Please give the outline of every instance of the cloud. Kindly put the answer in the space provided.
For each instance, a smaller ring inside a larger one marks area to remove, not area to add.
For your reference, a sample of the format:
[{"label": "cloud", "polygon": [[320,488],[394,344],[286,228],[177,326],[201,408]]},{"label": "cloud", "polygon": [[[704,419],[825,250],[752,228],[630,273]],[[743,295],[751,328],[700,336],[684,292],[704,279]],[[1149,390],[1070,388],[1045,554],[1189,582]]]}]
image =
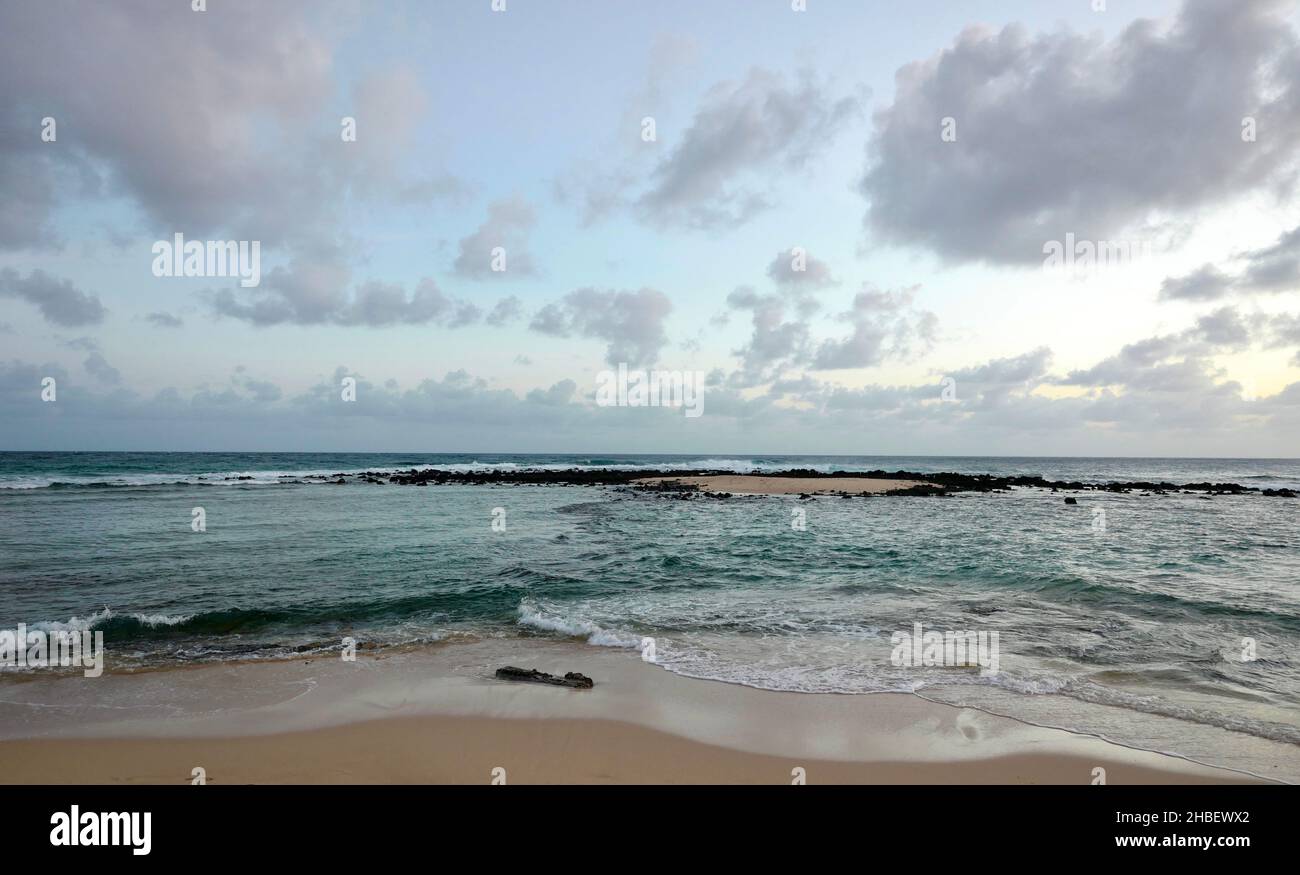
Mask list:
[{"label": "cloud", "polygon": [[349,291],[352,272],[341,252],[328,246],[311,255],[295,257],[287,267],[277,267],[264,275],[258,287],[246,290],[221,289],[207,294],[214,313],[261,326],[284,324],[382,327],[427,324],[456,328],[475,323],[481,318],[481,310],[471,303],[446,296],[432,279],[423,277],[409,294],[401,284],[370,280]]},{"label": "cloud", "polygon": [[1249,252],[1244,258],[1246,265],[1240,284],[1246,291],[1275,293],[1300,291],[1300,227],[1281,235],[1273,245]]},{"label": "cloud", "polygon": [[119,371],[108,363],[103,354],[97,351],[91,353],[82,363],[87,372],[103,383],[114,385],[121,383],[121,375]]},{"label": "cloud", "polygon": [[314,252],[301,254],[293,258],[287,267],[278,266],[263,275],[259,286],[239,294],[229,289],[221,289],[211,296],[212,306],[216,313],[260,325],[273,325],[287,322],[304,325],[329,323],[349,308],[347,287],[351,279],[351,269],[341,251],[332,246]]},{"label": "cloud", "polygon": [[423,324],[432,323],[456,329],[475,322],[482,316],[479,308],[467,302],[453,300],[444,295],[433,280],[424,277],[408,297],[400,285],[373,281],[366,283],[359,288],[353,301],[335,320],[340,324],[379,327],[397,324]]},{"label": "cloud", "polygon": [[1204,301],[1220,300],[1231,295],[1274,294],[1300,291],[1300,226],[1283,234],[1271,245],[1239,254],[1230,259],[1233,263],[1243,265],[1232,275],[1211,264],[1206,264],[1186,276],[1167,278],[1162,284],[1160,295],[1161,300]]},{"label": "cloud", "polygon": [[633,367],[654,363],[667,340],[663,323],[672,308],[671,300],[661,292],[648,288],[632,291],[583,288],[570,293],[561,301],[548,304],[534,315],[530,328],[540,333],[561,337],[574,335],[607,341],[606,361],[611,364],[626,363]]},{"label": "cloud", "polygon": [[[137,208],[139,233],[161,239],[180,231],[193,240],[208,237],[260,241],[265,254],[303,255],[327,242],[346,240],[357,201],[419,206],[462,198],[469,187],[437,166],[419,140],[430,106],[418,69],[408,65],[369,65],[356,79],[344,80],[336,50],[357,13],[350,0],[263,3],[256,0],[223,0],[220,10],[196,15],[185,2],[144,14],[125,5],[52,0],[36,4],[4,4],[0,11],[0,104],[7,108],[0,131],[0,248],[50,248],[61,243],[50,222],[55,210],[71,202],[93,205],[119,199]],[[57,140],[41,143],[39,121],[49,115],[57,122]],[[342,115],[356,119],[357,140],[346,143],[340,135]]]},{"label": "cloud", "polygon": [[879,364],[887,358],[904,358],[929,351],[934,344],[938,318],[928,311],[914,312],[911,307],[915,294],[915,288],[893,293],[864,289],[855,296],[852,308],[841,317],[853,325],[852,335],[844,339],[822,341],[810,363],[813,370],[827,370],[869,367]]},{"label": "cloud", "polygon": [[[476,280],[499,279],[521,276],[535,276],[538,271],[527,249],[528,238],[537,221],[535,210],[521,198],[515,198],[496,201],[489,205],[487,219],[475,232],[460,241],[458,254],[453,264],[453,272],[459,277]],[[504,252],[504,270],[494,270],[495,251],[499,246]]]},{"label": "cloud", "polygon": [[1189,274],[1182,277],[1170,277],[1163,281],[1159,296],[1163,300],[1178,300],[1194,302],[1218,300],[1228,295],[1234,280],[1213,264],[1207,264]]},{"label": "cloud", "polygon": [[1300,314],[1279,314],[1268,319],[1265,325],[1266,347],[1272,349],[1284,347],[1291,347],[1295,349],[1295,353],[1290,361],[1291,366],[1300,367]]},{"label": "cloud", "polygon": [[509,296],[498,301],[485,319],[489,325],[499,327],[513,322],[522,315],[522,304],[519,298],[515,296]]},{"label": "cloud", "polygon": [[993,359],[976,366],[953,370],[949,375],[961,385],[978,387],[982,390],[1004,390],[1009,387],[1036,383],[1046,375],[1053,357],[1049,347],[1041,346],[1018,356]]},{"label": "cloud", "polygon": [[83,367],[87,374],[99,382],[106,385],[117,385],[121,383],[121,373],[109,363],[100,350],[99,343],[94,338],[84,336],[62,341],[63,345],[70,349],[89,353],[83,362]]},{"label": "cloud", "polygon": [[[0,447],[86,448],[86,435],[94,435],[98,448],[149,448],[163,425],[177,448],[268,449],[284,445],[325,450],[343,443],[367,447],[385,438],[397,449],[472,442],[486,452],[519,451],[518,434],[533,436],[526,448],[542,452],[598,452],[611,445],[642,453],[671,444],[687,452],[711,452],[718,442],[757,441],[751,452],[781,452],[796,442],[810,452],[847,453],[867,442],[888,452],[1134,455],[1138,453],[1225,455],[1225,447],[1255,455],[1283,455],[1300,423],[1300,382],[1267,396],[1248,400],[1237,382],[1223,379],[1203,358],[1176,359],[1215,339],[1216,330],[1234,321],[1227,314],[1181,331],[1133,344],[1098,363],[1121,362],[1110,377],[1095,366],[1089,379],[1066,380],[1050,374],[1051,350],[1045,347],[948,370],[957,387],[952,402],[942,399],[940,380],[912,385],[870,385],[848,388],[802,376],[774,381],[766,393],[751,395],[728,385],[727,374],[710,373],[705,406],[708,432],[683,431],[684,418],[667,409],[600,408],[594,402],[594,384],[562,379],[519,395],[460,369],[403,389],[394,380],[374,381],[341,366],[305,391],[291,395],[238,369],[227,384],[187,390],[170,387],[146,396],[124,388],[81,383],[55,364],[0,362]],[[1300,339],[1300,319],[1287,316],[1262,337]],[[59,380],[58,404],[41,403],[38,389],[45,375]],[[1045,384],[1072,384],[1084,393],[1058,398],[1034,391]],[[344,404],[338,394],[342,375],[357,379],[357,401]],[[78,349],[92,348],[95,341],[83,337],[67,343]],[[1253,331],[1269,327],[1242,316]]]},{"label": "cloud", "polygon": [[795,247],[778,253],[767,268],[767,274],[777,286],[785,288],[813,290],[836,284],[828,265],[801,248]]},{"label": "cloud", "polygon": [[554,384],[547,390],[534,389],[527,394],[527,399],[532,402],[552,406],[565,405],[571,403],[577,393],[577,385],[572,379],[565,379]]},{"label": "cloud", "polygon": [[236,387],[245,390],[252,401],[259,403],[272,403],[280,400],[284,396],[281,388],[272,382],[255,379],[247,375],[246,370],[243,366],[238,366],[231,378],[231,384]]},{"label": "cloud", "polygon": [[[308,24],[305,5],[230,1],[219,14],[195,14],[183,3],[145,16],[126,6],[50,0],[40,4],[6,5],[0,30],[0,102],[14,109],[13,117],[56,118],[58,141],[42,145],[39,155],[42,182],[51,188],[60,172],[83,162],[93,168],[94,185],[127,193],[158,224],[196,236],[220,227],[243,227],[240,238],[269,240],[279,232],[303,227],[304,217],[318,215],[326,190],[323,165],[302,161],[301,128],[332,94],[332,47]],[[0,149],[0,166],[12,160],[14,149]],[[33,199],[37,209],[48,208],[44,195]],[[92,33],[95,49],[87,50],[86,39]],[[34,129],[22,139],[34,140]]]},{"label": "cloud", "polygon": [[[1043,243],[1072,231],[1079,239],[1108,240],[1141,227],[1154,214],[1177,216],[1294,178],[1300,129],[1300,67],[1296,34],[1287,17],[1292,4],[1278,0],[1187,0],[1171,22],[1137,20],[1112,40],[1065,31],[1031,34],[1017,24],[998,31],[975,27],[964,30],[949,49],[898,70],[895,101],[876,115],[870,165],[860,186],[869,201],[866,226],[883,241],[926,248],[945,260],[1029,264],[1041,262]],[[1253,116],[1261,133],[1256,142],[1243,142],[1242,117]],[[956,142],[941,139],[941,119],[955,120]]]},{"label": "cloud", "polygon": [[106,312],[97,296],[89,295],[77,289],[70,281],[53,277],[39,269],[33,270],[25,279],[13,268],[0,269],[0,297],[11,297],[23,300],[37,307],[46,321],[56,325],[73,327],[102,323]]},{"label": "cloud", "polygon": [[1123,346],[1120,351],[1089,368],[1072,371],[1056,382],[1062,385],[1096,388],[1113,387],[1164,393],[1182,393],[1190,396],[1212,392],[1216,382],[1217,370],[1210,359],[1214,354],[1241,352],[1261,340],[1262,322],[1244,318],[1233,307],[1223,307],[1198,318],[1195,323],[1184,331],[1154,336]]},{"label": "cloud", "polygon": [[[729,376],[729,384],[740,389],[778,380],[787,369],[806,367],[815,371],[871,367],[891,358],[906,359],[929,350],[935,341],[938,320],[933,313],[914,309],[915,288],[886,293],[866,286],[855,296],[849,310],[839,316],[853,327],[848,337],[813,342],[809,318],[814,309],[800,287],[765,295],[743,285],[728,295],[727,304],[734,311],[749,311],[752,329],[748,344],[734,352],[741,358],[740,369]],[[798,315],[786,318],[792,307]]]},{"label": "cloud", "polygon": [[1236,309],[1229,307],[1222,307],[1198,318],[1192,336],[1199,338],[1212,347],[1228,350],[1239,350],[1248,346],[1252,340],[1252,328]]},{"label": "cloud", "polygon": [[670,154],[655,167],[650,177],[650,187],[639,196],[635,205],[641,218],[653,225],[710,228],[740,225],[770,205],[765,196],[751,188],[757,171],[777,169],[787,172],[801,170],[860,110],[856,97],[834,99],[807,73],[792,85],[780,74],[753,68],[742,81],[722,81],[708,90],[692,121]]},{"label": "cloud", "polygon": [[735,289],[726,299],[730,309],[750,312],[752,330],[748,344],[734,352],[741,358],[741,369],[730,377],[731,384],[739,388],[750,387],[775,379],[784,368],[806,359],[810,332],[807,322],[803,319],[786,320],[786,312],[789,301],[780,294],[761,295],[750,287],[741,286]]},{"label": "cloud", "polygon": [[183,319],[168,312],[159,311],[150,313],[146,316],[146,320],[158,327],[171,328],[178,328],[183,326]]},{"label": "cloud", "polygon": [[38,153],[29,131],[25,137],[18,131],[8,131],[0,120],[0,190],[5,194],[0,200],[0,250],[51,249],[58,245],[59,239],[50,223],[55,203],[56,175],[49,156]]}]

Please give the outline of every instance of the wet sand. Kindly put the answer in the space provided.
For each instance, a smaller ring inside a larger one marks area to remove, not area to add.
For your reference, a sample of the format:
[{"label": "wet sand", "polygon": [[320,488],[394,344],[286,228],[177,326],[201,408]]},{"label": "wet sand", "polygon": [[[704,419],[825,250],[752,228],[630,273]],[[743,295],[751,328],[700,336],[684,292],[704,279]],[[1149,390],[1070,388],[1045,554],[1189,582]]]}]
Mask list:
[{"label": "wet sand", "polygon": [[[494,769],[504,769],[507,783],[790,783],[799,768],[809,783],[961,783],[1090,784],[1101,767],[1109,784],[1255,782],[1251,776],[968,709],[939,704],[906,694],[843,695],[784,693],[675,676],[624,651],[540,641],[512,640],[450,645],[345,661],[337,657],[103,675],[97,679],[48,677],[0,683],[0,783],[190,783],[194,768],[203,768],[208,783],[491,783]],[[505,663],[556,672],[579,670],[596,680],[592,691],[497,681],[491,672]]]}]

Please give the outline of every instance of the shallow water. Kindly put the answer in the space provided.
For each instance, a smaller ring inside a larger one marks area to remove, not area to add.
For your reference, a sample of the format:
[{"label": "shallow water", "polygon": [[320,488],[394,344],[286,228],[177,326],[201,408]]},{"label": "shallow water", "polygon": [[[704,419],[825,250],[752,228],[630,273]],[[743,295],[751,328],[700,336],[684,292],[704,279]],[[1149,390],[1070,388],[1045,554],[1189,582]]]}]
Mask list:
[{"label": "shallow water", "polygon": [[[1228,481],[1257,486],[1300,486],[1300,463],[1293,460],[1097,460],[1007,459],[400,456],[275,454],[5,454],[0,462],[0,628],[93,628],[105,632],[109,669],[337,649],[346,635],[369,647],[489,636],[573,638],[638,654],[643,638],[654,638],[655,661],[672,672],[778,689],[853,693],[900,689],[1265,774],[1300,780],[1300,501],[1256,496],[1080,494],[1077,508],[1039,489],[937,498],[747,498],[686,502],[604,488],[296,484],[302,474],[445,465],[708,467],[741,470],[801,467],[1040,474],[1054,479]],[[928,630],[998,633],[998,669],[894,665],[892,634]],[[205,508],[207,532],[190,530],[194,507]]]}]

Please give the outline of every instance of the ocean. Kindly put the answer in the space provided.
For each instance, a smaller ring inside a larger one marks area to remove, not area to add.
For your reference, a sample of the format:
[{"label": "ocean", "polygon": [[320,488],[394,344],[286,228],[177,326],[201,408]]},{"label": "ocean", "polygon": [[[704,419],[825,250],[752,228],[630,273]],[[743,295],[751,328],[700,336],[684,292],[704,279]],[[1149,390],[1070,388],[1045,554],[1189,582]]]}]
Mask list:
[{"label": "ocean", "polygon": [[[1077,506],[1065,506],[1062,494],[1033,488],[946,497],[816,498],[773,496],[685,502],[612,487],[447,485],[430,487],[302,481],[303,476],[432,467],[462,470],[541,467],[774,471],[794,468],[1043,475],[1055,480],[1215,482],[1300,490],[1300,460],[929,457],[0,452],[0,628],[92,629],[104,632],[108,671],[134,671],[225,660],[266,660],[339,650],[348,636],[366,653],[394,647],[444,647],[496,638],[575,640],[640,658],[652,638],[654,662],[668,672],[763,688],[845,694],[901,691],[1286,780],[1300,780],[1300,500],[1255,496],[1079,492]],[[998,633],[999,670],[894,664],[892,640],[919,624],[926,630]],[[22,670],[0,669],[0,695]],[[206,531],[194,531],[194,508],[202,508]]]}]

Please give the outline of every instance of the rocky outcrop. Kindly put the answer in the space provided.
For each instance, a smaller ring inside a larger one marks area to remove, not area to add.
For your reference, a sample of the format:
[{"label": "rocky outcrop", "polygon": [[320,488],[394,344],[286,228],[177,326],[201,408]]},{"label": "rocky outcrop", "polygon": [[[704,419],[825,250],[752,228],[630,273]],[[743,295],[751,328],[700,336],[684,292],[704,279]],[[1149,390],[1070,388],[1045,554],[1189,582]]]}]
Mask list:
[{"label": "rocky outcrop", "polygon": [[[693,498],[732,499],[729,493],[708,491],[677,479],[713,476],[735,476],[735,472],[712,469],[687,469],[662,471],[595,469],[516,469],[473,471],[455,471],[427,468],[393,472],[368,471],[355,474],[312,475],[287,482],[363,483],[426,486],[449,485],[547,485],[617,487],[686,500]],[[762,473],[768,478],[807,478],[827,481],[827,491],[833,491],[835,479],[854,478],[919,481],[929,485],[887,491],[883,495],[946,495],[958,492],[1004,492],[1014,488],[1039,488],[1053,491],[1082,492],[1137,493],[1145,495],[1198,494],[1205,496],[1261,495],[1294,498],[1298,494],[1292,489],[1265,489],[1233,483],[1202,482],[1182,484],[1142,481],[1053,481],[1036,474],[1010,476],[948,472],[883,471],[827,472],[805,469]],[[643,483],[636,482],[647,477],[657,478],[657,482]]]}]

